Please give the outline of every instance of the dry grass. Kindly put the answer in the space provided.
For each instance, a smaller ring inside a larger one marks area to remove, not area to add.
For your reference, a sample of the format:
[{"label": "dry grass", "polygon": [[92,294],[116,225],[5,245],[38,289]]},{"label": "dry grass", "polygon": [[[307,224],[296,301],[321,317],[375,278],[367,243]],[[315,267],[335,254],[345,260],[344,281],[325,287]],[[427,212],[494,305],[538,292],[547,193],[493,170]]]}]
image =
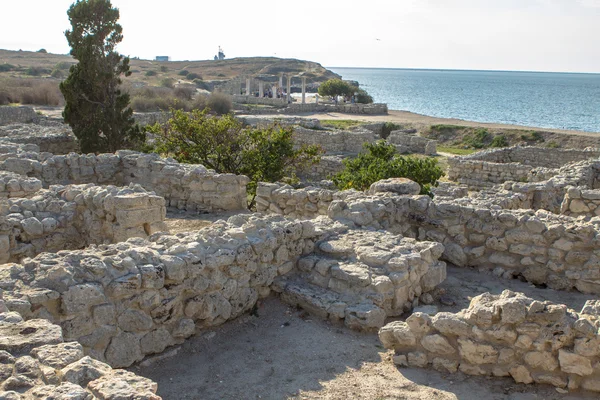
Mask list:
[{"label": "dry grass", "polygon": [[52,79],[32,79],[10,78],[0,80],[0,105],[4,105],[14,103],[33,105],[62,106],[65,102],[59,88],[59,81]]}]

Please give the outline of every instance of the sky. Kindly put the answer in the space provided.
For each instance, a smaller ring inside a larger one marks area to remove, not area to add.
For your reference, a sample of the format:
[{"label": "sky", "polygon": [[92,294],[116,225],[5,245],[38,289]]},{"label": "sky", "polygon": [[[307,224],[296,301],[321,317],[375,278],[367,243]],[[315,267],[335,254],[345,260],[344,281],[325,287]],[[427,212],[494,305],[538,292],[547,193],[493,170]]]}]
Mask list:
[{"label": "sky", "polygon": [[[147,59],[160,55],[170,56],[174,60],[195,60],[212,59],[221,45],[227,57],[270,56],[316,61],[327,67],[361,67],[589,72],[600,72],[600,0],[304,0],[300,1],[276,0],[199,0],[112,0],[113,6],[119,8],[124,39],[117,49],[125,55]],[[66,12],[73,0],[0,0],[0,49],[33,51],[44,48],[53,53],[69,53],[69,48],[63,32],[70,27]]]}]

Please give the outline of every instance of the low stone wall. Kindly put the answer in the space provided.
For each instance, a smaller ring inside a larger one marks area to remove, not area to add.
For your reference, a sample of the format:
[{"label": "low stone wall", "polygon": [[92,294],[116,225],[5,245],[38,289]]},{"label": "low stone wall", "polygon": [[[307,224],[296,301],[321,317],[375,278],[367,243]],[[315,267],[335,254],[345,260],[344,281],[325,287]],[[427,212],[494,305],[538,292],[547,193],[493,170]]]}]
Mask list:
[{"label": "low stone wall", "polygon": [[14,198],[18,197],[22,198],[26,198],[30,197],[41,189],[42,189],[42,183],[39,179],[26,177],[13,173],[0,171],[0,200],[10,198]]},{"label": "low stone wall", "polygon": [[267,105],[277,107],[287,107],[287,102],[285,98],[273,98],[261,97],[242,95],[233,95],[232,98],[234,103],[243,104],[256,104]]},{"label": "low stone wall", "polygon": [[292,103],[282,111],[289,114],[311,112],[316,112],[325,113],[332,112],[354,114],[366,114],[370,115],[387,114],[388,110],[387,104],[340,104],[336,105],[308,103],[306,104],[300,104]]},{"label": "low stone wall", "polygon": [[119,151],[115,154],[85,155],[73,153],[64,156],[32,153],[17,153],[5,155],[4,160],[0,162],[0,170],[40,179],[45,187],[55,184],[78,184],[83,183],[110,184],[118,186],[137,184],[164,197],[168,206],[194,211],[240,210],[246,208],[246,191],[247,177],[230,174],[217,174],[201,165],[181,164],[172,159],[162,159],[158,154],[146,154],[129,151]]},{"label": "low stone wall", "polygon": [[[314,217],[327,214],[331,219],[361,227],[383,229],[410,237],[442,243],[446,247],[442,258],[458,266],[472,266],[496,269],[499,275],[512,276],[521,275],[531,283],[544,284],[554,289],[563,290],[574,288],[587,293],[600,293],[600,252],[597,241],[600,236],[600,224],[588,223],[570,217],[552,214],[544,210],[506,210],[499,206],[491,207],[489,202],[470,198],[447,200],[433,200],[426,196],[395,196],[390,194],[370,195],[354,191],[334,192],[322,189],[308,188],[295,190],[288,186],[260,184],[257,193],[257,208],[261,211],[292,216]],[[527,201],[524,197],[515,201]]]},{"label": "low stone wall", "polygon": [[167,122],[171,118],[172,114],[169,112],[150,112],[146,113],[134,113],[133,116],[136,123],[142,126],[153,125],[157,123],[163,124]]},{"label": "low stone wall", "polygon": [[16,123],[28,123],[35,122],[39,117],[33,108],[29,107],[21,106],[0,106],[0,125],[4,125]]},{"label": "low stone wall", "polygon": [[393,361],[398,365],[423,368],[429,366],[443,373],[454,373],[458,371],[471,375],[511,377],[518,383],[541,383],[571,390],[583,389],[600,393],[600,346],[598,301],[589,301],[579,314],[562,305],[537,301],[518,293],[504,291],[501,295],[483,294],[474,298],[468,308],[456,314],[441,312],[432,317],[422,313],[414,313],[404,322],[392,322],[380,330],[379,337],[385,347],[397,351]]},{"label": "low stone wall", "polygon": [[44,251],[52,252],[70,249],[78,249],[91,244],[116,243],[132,237],[140,237],[145,238],[158,231],[166,230],[163,220],[166,214],[165,199],[147,192],[140,187],[118,188],[113,186],[101,187],[90,185],[73,185],[71,186],[54,186],[49,190],[38,191],[31,199],[21,198],[9,199],[4,209],[0,209],[0,264],[9,261],[18,261],[26,257],[32,257]]},{"label": "low stone wall", "polygon": [[109,365],[86,356],[81,345],[76,342],[65,342],[60,326],[43,319],[24,320],[17,312],[8,312],[0,292],[0,354],[2,358],[0,370],[0,399],[86,399],[115,400],[123,399],[160,400],[156,393],[157,385],[152,381],[125,370],[113,370]]},{"label": "low stone wall", "polygon": [[295,269],[295,261],[303,254],[310,254],[316,241],[332,233],[335,224],[318,224],[310,222],[284,220],[280,217],[260,218],[250,215],[240,215],[214,224],[200,231],[181,236],[161,234],[153,236],[149,240],[131,239],[124,243],[94,247],[85,250],[42,254],[22,265],[8,263],[0,268],[0,280],[8,309],[21,313],[26,319],[43,318],[60,325],[67,340],[78,340],[87,355],[116,367],[128,366],[149,354],[158,353],[194,334],[196,329],[215,326],[251,310],[259,297],[267,296],[274,279]]},{"label": "low stone wall", "polygon": [[301,127],[294,127],[293,142],[297,145],[319,145],[324,149],[326,153],[358,153],[362,151],[364,143],[374,143],[377,139],[376,134],[368,130],[336,131],[309,129]]},{"label": "low stone wall", "polygon": [[392,131],[387,139],[387,141],[395,146],[399,153],[413,153],[429,155],[434,155],[437,153],[436,148],[436,141],[421,137],[414,134],[408,134],[402,131]]},{"label": "low stone wall", "polygon": [[460,158],[466,160],[474,160],[485,161],[495,163],[518,163],[529,166],[555,169],[560,168],[570,163],[600,158],[600,149],[588,149],[582,150],[524,146],[515,146],[506,148],[482,151]]},{"label": "low stone wall", "polygon": [[561,206],[561,214],[568,215],[576,217],[581,216],[586,216],[595,217],[600,216],[600,190],[582,190],[571,186],[567,191]]},{"label": "low stone wall", "polygon": [[568,174],[568,169],[587,163],[593,163],[592,159],[600,157],[600,150],[553,149],[530,147],[517,147],[485,151],[466,156],[449,158],[448,178],[459,183],[468,185],[470,189],[478,190],[484,188],[489,188],[497,184],[509,181],[522,182],[539,182],[548,180],[554,176]]},{"label": "low stone wall", "polygon": [[27,145],[37,145],[40,152],[48,152],[56,154],[65,154],[78,151],[78,143],[69,126],[61,122],[43,118],[34,124],[13,124],[0,126],[0,144],[8,144],[13,143]]},{"label": "low stone wall", "polygon": [[321,157],[320,162],[314,165],[311,165],[298,172],[298,177],[305,182],[313,182],[330,179],[330,177],[340,172],[344,169],[343,160],[349,157],[344,155],[325,155]]}]

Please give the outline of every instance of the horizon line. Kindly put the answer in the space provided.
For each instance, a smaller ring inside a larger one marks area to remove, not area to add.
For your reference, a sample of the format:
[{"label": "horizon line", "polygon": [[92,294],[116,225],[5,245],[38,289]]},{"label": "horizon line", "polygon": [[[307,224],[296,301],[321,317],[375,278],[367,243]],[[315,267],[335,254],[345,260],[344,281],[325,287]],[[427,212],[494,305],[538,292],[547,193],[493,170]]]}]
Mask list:
[{"label": "horizon line", "polygon": [[468,72],[505,72],[509,73],[512,72],[535,73],[547,73],[570,74],[593,74],[598,75],[600,72],[563,71],[556,71],[522,70],[504,70],[500,69],[496,70],[492,69],[482,69],[438,68],[416,68],[406,67],[349,67],[327,66],[323,66],[327,69],[365,69],[388,70],[407,70],[430,71],[445,71]]}]

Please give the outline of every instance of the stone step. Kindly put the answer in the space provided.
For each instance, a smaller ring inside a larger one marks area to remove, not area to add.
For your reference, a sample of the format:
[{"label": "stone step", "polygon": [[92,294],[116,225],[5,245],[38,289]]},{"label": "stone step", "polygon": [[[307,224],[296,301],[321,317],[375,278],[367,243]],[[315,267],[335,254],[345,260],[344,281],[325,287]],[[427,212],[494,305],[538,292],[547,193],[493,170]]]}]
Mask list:
[{"label": "stone step", "polygon": [[293,306],[299,307],[316,316],[334,321],[344,320],[345,325],[352,329],[359,330],[376,330],[385,324],[386,312],[368,299],[349,294],[341,294],[333,291],[310,283],[298,276],[277,277],[271,288],[280,295],[283,301]]}]

